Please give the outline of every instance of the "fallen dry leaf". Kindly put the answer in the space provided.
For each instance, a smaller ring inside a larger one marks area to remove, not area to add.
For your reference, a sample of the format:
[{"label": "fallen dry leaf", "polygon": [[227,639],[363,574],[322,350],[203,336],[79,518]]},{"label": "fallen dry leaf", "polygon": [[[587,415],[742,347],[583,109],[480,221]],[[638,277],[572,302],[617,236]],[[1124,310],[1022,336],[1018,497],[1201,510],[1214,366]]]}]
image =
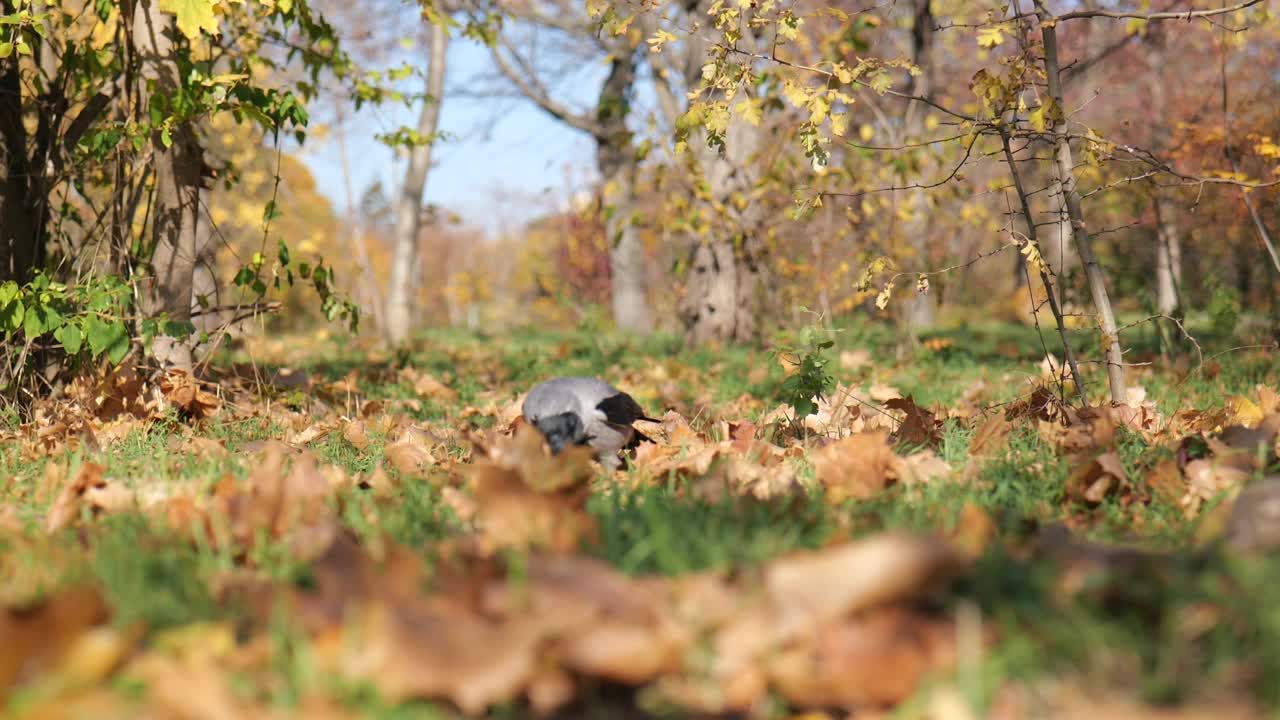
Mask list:
[{"label": "fallen dry leaf", "polygon": [[888,443],[888,433],[880,431],[851,435],[822,448],[813,454],[817,478],[833,495],[833,501],[838,502],[845,498],[866,499],[881,491],[889,484],[891,471],[895,462],[895,457]]},{"label": "fallen dry leaf", "polygon": [[1231,492],[1239,489],[1248,480],[1249,474],[1244,470],[1225,464],[1206,459],[1192,461],[1186,465],[1184,471],[1188,481],[1188,490],[1182,501],[1184,506],[1189,513],[1196,513],[1204,502],[1211,499],[1221,492]]},{"label": "fallen dry leaf", "polygon": [[954,629],[951,623],[895,608],[874,612],[823,628],[816,642],[781,652],[769,661],[769,679],[788,702],[799,708],[853,707],[886,707],[894,705],[910,697],[927,673],[947,672],[955,664]]},{"label": "fallen dry leaf", "polygon": [[[0,702],[5,702],[15,686],[33,681],[45,673],[57,671],[65,662],[93,664],[94,658],[77,658],[77,652],[92,652],[92,648],[80,645],[85,642],[93,645],[94,639],[85,640],[86,635],[109,620],[109,611],[103,598],[93,587],[78,586],[57,592],[36,606],[19,611],[7,608],[0,609],[0,651]],[[83,668],[91,673],[94,668]]]},{"label": "fallen dry leaf", "polygon": [[202,389],[199,383],[188,371],[178,368],[172,368],[167,371],[160,381],[159,387],[164,398],[184,415],[198,420],[208,417],[218,410],[221,404],[217,396]]},{"label": "fallen dry leaf", "polygon": [[343,430],[343,438],[356,449],[362,451],[367,449],[369,444],[368,431],[366,423],[360,420],[355,420],[347,424]]},{"label": "fallen dry leaf", "polygon": [[62,489],[50,508],[46,517],[45,528],[47,533],[54,533],[70,525],[76,518],[80,511],[85,493],[91,488],[103,485],[103,466],[90,462],[83,464],[74,478],[64,484]]},{"label": "fallen dry leaf", "polygon": [[1069,476],[1065,488],[1068,497],[1074,500],[1098,505],[1108,496],[1119,493],[1127,483],[1127,475],[1119,456],[1114,450],[1098,455],[1088,462],[1080,465]]},{"label": "fallen dry leaf", "polygon": [[942,441],[942,422],[936,418],[933,413],[918,406],[911,395],[907,397],[890,399],[883,404],[886,408],[904,413],[904,417],[893,435],[897,442],[928,447],[937,447]]}]

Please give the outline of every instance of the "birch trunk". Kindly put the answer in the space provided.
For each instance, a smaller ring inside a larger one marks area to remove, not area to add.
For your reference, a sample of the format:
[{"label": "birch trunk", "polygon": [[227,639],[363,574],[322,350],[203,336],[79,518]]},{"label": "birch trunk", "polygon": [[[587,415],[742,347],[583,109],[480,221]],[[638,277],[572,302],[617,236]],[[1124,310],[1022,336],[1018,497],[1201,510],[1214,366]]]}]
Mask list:
[{"label": "birch trunk", "polygon": [[1156,200],[1157,228],[1157,252],[1156,259],[1157,309],[1161,314],[1173,316],[1179,307],[1182,282],[1182,262],[1181,239],[1169,209]]},{"label": "birch trunk", "polygon": [[[929,99],[932,93],[930,82],[932,75],[933,18],[931,10],[931,0],[913,0],[914,9],[912,31],[913,62],[922,72],[912,77],[908,93]],[[905,224],[906,243],[912,252],[913,259],[925,269],[928,263],[933,224],[930,217],[931,209],[927,189],[917,188],[910,191],[911,220]],[[934,292],[919,293],[913,287],[899,302],[899,318],[908,341],[915,344],[921,332],[935,325],[937,305]],[[905,124],[907,139],[919,139],[924,132],[923,109],[920,103],[913,103],[908,109]],[[933,166],[929,147],[921,148],[917,184],[922,184],[930,176],[929,169]]]},{"label": "birch trunk", "polygon": [[[1158,312],[1172,317],[1180,305],[1181,276],[1181,243],[1175,219],[1173,196],[1167,191],[1156,187],[1153,194],[1153,203],[1156,225],[1156,294]],[[1153,67],[1164,68],[1167,43],[1166,28],[1158,27],[1148,34],[1149,55]],[[1167,92],[1163,78],[1156,77],[1150,88],[1152,113],[1156,117],[1167,117]],[[1153,151],[1162,154],[1170,142],[1167,128],[1153,128]]]},{"label": "birch trunk", "polygon": [[[396,203],[396,223],[393,238],[392,265],[384,318],[383,334],[389,344],[398,345],[406,339],[411,329],[415,291],[414,282],[423,194],[431,164],[432,142],[427,142],[410,149],[408,166],[402,188]],[[430,53],[426,90],[428,97],[424,102],[418,121],[417,134],[429,139],[437,131],[440,106],[443,97],[448,36],[444,28],[433,23],[431,28]]]},{"label": "birch trunk", "polygon": [[[145,279],[140,305],[144,315],[154,317],[164,314],[172,321],[190,321],[193,301],[193,286],[197,255],[197,227],[202,160],[202,151],[191,123],[180,123],[170,131],[171,143],[167,149],[161,141],[159,130],[152,134],[156,173],[151,230],[153,246],[150,260],[151,274]],[[176,30],[172,17],[160,11],[158,0],[142,0],[134,7],[133,38],[140,59],[142,79],[153,82],[160,93],[175,93],[180,86],[177,63]],[[151,352],[162,366],[191,370],[193,364],[192,347],[196,338],[180,339],[159,334],[152,342]],[[144,91],[143,114],[149,100]]]},{"label": "birch trunk", "polygon": [[1127,398],[1123,356],[1114,313],[1106,285],[1106,275],[1093,253],[1092,240],[1088,231],[1073,169],[1074,163],[1067,136],[1065,117],[1066,108],[1063,96],[1055,21],[1042,0],[1036,0],[1036,8],[1043,36],[1044,52],[1043,60],[1049,97],[1057,108],[1056,118],[1052,130],[1054,145],[1054,175],[1049,195],[1060,203],[1071,223],[1070,231],[1085,272],[1095,309],[1098,313],[1111,399],[1114,403],[1125,403]]}]

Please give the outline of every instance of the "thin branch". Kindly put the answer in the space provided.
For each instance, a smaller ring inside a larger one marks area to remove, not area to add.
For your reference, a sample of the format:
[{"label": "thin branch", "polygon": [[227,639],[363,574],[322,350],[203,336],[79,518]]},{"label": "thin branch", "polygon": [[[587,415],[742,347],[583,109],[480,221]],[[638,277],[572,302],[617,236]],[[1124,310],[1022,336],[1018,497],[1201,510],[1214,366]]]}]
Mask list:
[{"label": "thin branch", "polygon": [[1156,314],[1125,325],[1118,328],[1118,332],[1124,331],[1145,323],[1161,319],[1168,320],[1176,325],[1184,337],[1194,345],[1198,358],[1198,365],[1203,365],[1205,360],[1202,347],[1199,343],[1188,331],[1180,320],[1174,317],[1163,314]]},{"label": "thin branch", "polygon": [[[527,99],[533,102],[541,109],[556,119],[596,138],[605,134],[605,129],[585,114],[576,113],[566,106],[553,99],[538,80],[530,65],[519,56],[505,39],[500,38],[490,52],[496,67]],[[519,65],[524,74],[517,70],[504,56],[501,48],[505,48]]]},{"label": "thin branch", "polygon": [[[1223,117],[1224,141],[1224,152],[1231,168],[1232,172],[1238,174],[1238,164],[1231,147],[1230,112],[1228,98],[1228,85],[1226,67],[1226,44],[1220,42],[1221,106]],[[1267,229],[1249,195],[1247,191],[1242,190],[1241,197],[1257,230],[1260,241],[1264,245],[1277,272],[1280,273],[1280,257]]]},{"label": "thin branch", "polygon": [[1247,0],[1232,6],[1215,9],[1178,12],[1137,13],[1127,12],[1117,12],[1098,9],[1074,11],[1052,17],[1051,21],[1057,21],[1092,18],[1133,19],[1148,21],[1204,19],[1220,15],[1229,14],[1261,3],[1265,0]]},{"label": "thin branch", "polygon": [[[1088,405],[1083,382],[1070,344],[1068,340],[1062,312],[1055,296],[1055,285],[1049,272],[1042,263],[1038,268],[1041,280],[1045,287],[1047,299],[1064,347],[1064,353],[1083,405]],[[1027,240],[1038,246],[1036,226],[1030,204],[1029,196],[1025,193],[1020,174],[1011,149],[1008,131],[1002,131],[1001,136],[1003,152],[1012,177],[1013,185],[1019,199],[1024,220],[1028,229]],[[1032,290],[1028,274],[1028,291]]]},{"label": "thin branch", "polygon": [[[725,46],[721,43],[716,44],[726,51],[753,59],[776,63],[783,66],[806,71],[828,78],[835,77],[834,73],[817,67],[787,60],[776,56],[750,52],[736,47]],[[979,122],[978,118],[951,109],[925,97],[897,91],[890,89],[882,93],[910,101],[920,102],[953,117],[971,122]],[[875,90],[870,83],[856,78],[852,83],[868,89]]]},{"label": "thin branch", "polygon": [[921,189],[926,190],[936,188],[948,183],[956,177],[961,169],[966,165],[971,156],[973,147],[979,136],[975,134],[966,147],[964,155],[947,176],[936,182],[927,184],[915,183],[903,186],[889,186],[853,193],[843,193],[824,191],[819,194],[824,197],[831,197],[856,198],[871,194],[896,191]]}]

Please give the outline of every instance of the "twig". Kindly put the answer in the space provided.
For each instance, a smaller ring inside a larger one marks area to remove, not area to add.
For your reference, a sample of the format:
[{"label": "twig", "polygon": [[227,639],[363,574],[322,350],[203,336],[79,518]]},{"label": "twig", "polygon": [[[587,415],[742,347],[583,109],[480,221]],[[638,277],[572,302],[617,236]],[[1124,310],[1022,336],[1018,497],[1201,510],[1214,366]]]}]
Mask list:
[{"label": "twig", "polygon": [[[1238,174],[1238,165],[1231,147],[1230,115],[1228,99],[1228,87],[1226,67],[1226,44],[1219,41],[1220,59],[1221,89],[1224,137],[1224,153],[1227,158],[1233,174]],[[1280,274],[1280,257],[1264,224],[1247,192],[1242,190],[1241,197],[1258,232],[1259,239],[1267,250],[1274,268]]]},{"label": "twig", "polygon": [[1167,12],[1145,13],[1119,12],[1103,10],[1083,10],[1070,12],[1052,17],[1053,21],[1094,18],[1099,17],[1115,19],[1135,19],[1149,21],[1206,19],[1214,16],[1232,13],[1259,4],[1264,0],[1247,0],[1232,6],[1209,10],[1202,10],[1179,12]]},{"label": "twig", "polygon": [[[1070,344],[1066,332],[1065,322],[1055,296],[1055,286],[1051,276],[1042,263],[1038,270],[1046,291],[1046,299],[1049,303],[1064,349],[1065,356],[1082,403],[1088,405],[1087,397],[1082,379]],[[1002,129],[1001,136],[1004,155],[1012,177],[1015,191],[1018,195],[1022,209],[1023,217],[1028,229],[1027,239],[1038,248],[1037,232],[1028,197],[1024,191],[1020,173],[1014,160],[1010,144],[1008,132]],[[1028,276],[1028,290],[1032,289]],[[1039,331],[1038,317],[1035,322]],[[1065,405],[1065,390],[1063,401]]]},{"label": "twig", "polygon": [[1125,325],[1118,328],[1118,332],[1126,330],[1142,324],[1160,319],[1168,320],[1174,323],[1179,329],[1183,336],[1195,346],[1198,358],[1198,365],[1203,365],[1205,361],[1203,354],[1203,350],[1200,344],[1187,330],[1182,322],[1178,318],[1163,314],[1156,314],[1134,322]]}]

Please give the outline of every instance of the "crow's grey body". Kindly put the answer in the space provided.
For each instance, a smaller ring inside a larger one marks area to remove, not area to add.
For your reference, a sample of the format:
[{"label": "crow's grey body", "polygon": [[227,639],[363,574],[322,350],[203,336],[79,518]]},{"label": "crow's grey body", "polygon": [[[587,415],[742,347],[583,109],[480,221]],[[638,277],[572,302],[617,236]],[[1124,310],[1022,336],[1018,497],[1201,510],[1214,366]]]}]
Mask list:
[{"label": "crow's grey body", "polygon": [[619,466],[618,452],[640,437],[631,424],[637,420],[650,420],[633,398],[604,381],[593,377],[557,377],[535,386],[527,395],[522,406],[522,415],[545,435],[554,453],[558,452],[567,444],[587,445],[596,450],[600,462],[611,471]]}]

